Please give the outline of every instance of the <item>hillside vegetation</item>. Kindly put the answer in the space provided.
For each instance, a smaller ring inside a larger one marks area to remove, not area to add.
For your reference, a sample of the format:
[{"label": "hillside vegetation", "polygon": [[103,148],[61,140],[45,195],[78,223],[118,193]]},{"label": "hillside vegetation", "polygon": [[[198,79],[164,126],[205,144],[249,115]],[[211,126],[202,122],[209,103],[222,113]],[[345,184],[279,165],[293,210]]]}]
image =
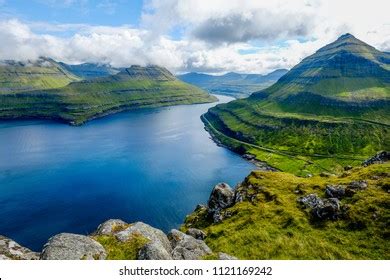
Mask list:
[{"label": "hillside vegetation", "polygon": [[265,161],[280,170],[302,175],[324,172],[340,172],[343,166],[349,164],[353,165],[379,150],[387,150],[390,146],[390,136],[389,132],[390,120],[390,55],[379,51],[346,33],[336,41],[324,47],[305,59],[286,74],[275,84],[265,90],[252,94],[249,98],[235,101],[212,108],[203,116],[204,123],[219,141],[238,152],[254,154],[258,160]]},{"label": "hillside vegetation", "polygon": [[206,242],[212,250],[222,251],[243,259],[390,259],[390,235],[389,227],[390,215],[390,202],[389,198],[390,184],[389,164],[375,164],[368,167],[360,167],[344,172],[341,176],[302,178],[288,173],[278,172],[253,171],[235,190],[236,203],[231,207],[224,209],[220,215],[225,217],[220,223],[214,223],[206,208],[200,207],[187,218],[181,230],[194,227],[203,230],[207,235]]},{"label": "hillside vegetation", "polygon": [[22,92],[11,90],[7,92],[3,91],[0,95],[0,118],[4,119],[27,118],[43,118],[59,120],[75,125],[79,125],[90,119],[110,113],[131,109],[186,104],[203,103],[216,101],[216,98],[193,86],[177,80],[167,69],[156,66],[141,67],[133,66],[113,75],[74,82],[61,87],[54,87],[47,89],[26,90]]}]

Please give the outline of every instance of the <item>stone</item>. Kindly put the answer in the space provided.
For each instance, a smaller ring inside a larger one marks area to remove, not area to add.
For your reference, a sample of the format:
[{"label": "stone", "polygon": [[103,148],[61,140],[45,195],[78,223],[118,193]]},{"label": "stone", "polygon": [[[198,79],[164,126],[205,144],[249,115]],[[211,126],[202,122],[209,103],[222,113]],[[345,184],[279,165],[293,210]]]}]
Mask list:
[{"label": "stone", "polygon": [[239,259],[235,257],[227,254],[225,253],[220,252],[219,254],[218,252],[218,260],[237,260]]},{"label": "stone", "polygon": [[344,171],[348,171],[352,169],[353,167],[350,165],[348,165],[344,167]]},{"label": "stone", "polygon": [[340,203],[338,199],[336,198],[328,198],[330,199],[325,199],[321,200],[321,203],[320,203],[313,208],[311,212],[314,218],[321,220],[329,219],[333,219],[334,220],[340,217]]},{"label": "stone", "polygon": [[316,207],[320,202],[321,204],[321,199],[315,194],[309,194],[309,195],[298,198],[297,201],[301,204],[303,208],[312,208]]},{"label": "stone", "polygon": [[172,252],[172,258],[176,260],[197,260],[203,257],[212,253],[211,249],[208,247],[204,241],[196,239],[193,237],[184,233],[174,229],[167,235],[170,241],[173,249]]},{"label": "stone", "polygon": [[222,221],[223,217],[223,215],[221,215],[221,210],[225,209],[232,206],[234,204],[235,200],[235,194],[231,187],[228,184],[224,183],[218,183],[213,189],[209,198],[208,203],[208,210],[209,214],[213,217],[213,221],[216,223]]},{"label": "stone", "polygon": [[390,160],[390,152],[386,151],[380,151],[382,152],[378,152],[377,154],[370,158],[366,160],[361,164],[364,166],[368,166],[372,164],[383,163]]},{"label": "stone", "polygon": [[121,220],[117,219],[110,219],[110,220],[103,222],[105,223],[100,224],[96,231],[95,231],[94,235],[112,235],[121,230],[118,229],[123,229],[129,225],[125,222]]},{"label": "stone", "polygon": [[329,219],[335,219],[339,218],[342,213],[339,200],[336,198],[321,199],[315,194],[310,194],[303,197],[298,198],[298,202],[305,208],[309,208],[311,210],[311,214],[314,219],[322,220]]},{"label": "stone", "polygon": [[143,246],[138,253],[137,258],[139,260],[171,260],[172,258],[170,254],[162,245],[160,242],[150,242]]},{"label": "stone", "polygon": [[118,240],[124,242],[130,239],[134,234],[138,234],[151,241],[147,244],[152,243],[160,243],[163,248],[169,253],[171,252],[172,248],[170,242],[167,237],[161,230],[151,227],[151,226],[141,222],[136,222],[138,223],[130,224],[129,227],[115,234]]},{"label": "stone", "polygon": [[39,253],[34,252],[29,249],[22,246],[16,242],[11,239],[8,238],[0,235],[0,260],[35,260],[39,259]]},{"label": "stone", "polygon": [[340,199],[344,197],[345,195],[345,186],[339,186],[327,185],[325,191],[326,196],[330,198],[336,198]]},{"label": "stone", "polygon": [[106,259],[107,255],[105,250],[101,244],[89,237],[81,235],[76,234],[64,233],[56,235],[49,239],[42,252],[40,258],[44,260],[101,260]]},{"label": "stone", "polygon": [[361,191],[367,188],[368,186],[367,182],[365,181],[353,181],[351,182],[350,182],[348,186],[347,186],[345,190],[346,196],[352,197],[356,192]]},{"label": "stone", "polygon": [[187,234],[195,238],[195,239],[204,240],[207,236],[207,235],[204,231],[194,228],[189,228],[186,233]]}]

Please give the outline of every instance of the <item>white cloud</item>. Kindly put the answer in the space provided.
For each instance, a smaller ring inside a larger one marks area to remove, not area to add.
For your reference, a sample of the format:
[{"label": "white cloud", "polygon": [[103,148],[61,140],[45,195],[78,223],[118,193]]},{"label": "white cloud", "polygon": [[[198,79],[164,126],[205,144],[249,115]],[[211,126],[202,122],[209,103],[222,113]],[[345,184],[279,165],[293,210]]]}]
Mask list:
[{"label": "white cloud", "polygon": [[[352,8],[343,1],[330,0],[284,1],[238,1],[207,0],[207,5],[198,0],[152,0],[145,5],[141,27],[121,26],[117,27],[101,26],[92,26],[84,24],[51,24],[43,22],[22,22],[16,19],[0,21],[0,59],[12,59],[23,60],[46,56],[69,63],[94,62],[110,63],[116,66],[128,66],[132,64],[156,64],[164,66],[175,72],[197,71],[202,72],[224,72],[231,71],[255,73],[265,73],[280,68],[290,68],[322,46],[334,40],[343,33],[350,32],[362,40],[382,50],[390,51],[390,24],[385,2],[378,0],[363,3],[356,1]],[[184,34],[178,38],[168,37],[169,31],[178,27],[184,29]],[[249,50],[248,54],[242,54],[242,50]],[[55,36],[56,32],[67,34]]]}]

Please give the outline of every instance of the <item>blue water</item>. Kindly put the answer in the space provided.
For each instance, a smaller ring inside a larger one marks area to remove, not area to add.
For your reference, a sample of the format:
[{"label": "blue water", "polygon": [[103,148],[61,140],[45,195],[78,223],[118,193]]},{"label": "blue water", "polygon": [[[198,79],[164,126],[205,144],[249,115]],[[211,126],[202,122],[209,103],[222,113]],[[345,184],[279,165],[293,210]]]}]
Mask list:
[{"label": "blue water", "polygon": [[[121,113],[92,121],[81,127],[75,127],[48,121],[14,121],[0,122],[0,235],[5,235],[34,250],[40,250],[49,237],[61,232],[68,232],[85,234],[90,233],[102,222],[110,218],[119,218],[129,222],[143,221],[163,230],[167,231],[180,225],[198,203],[205,203],[213,186],[222,180],[234,186],[243,179],[255,167],[230,151],[215,144],[204,129],[200,116],[216,103],[140,110]],[[231,98],[218,96],[221,102],[228,102]]]}]

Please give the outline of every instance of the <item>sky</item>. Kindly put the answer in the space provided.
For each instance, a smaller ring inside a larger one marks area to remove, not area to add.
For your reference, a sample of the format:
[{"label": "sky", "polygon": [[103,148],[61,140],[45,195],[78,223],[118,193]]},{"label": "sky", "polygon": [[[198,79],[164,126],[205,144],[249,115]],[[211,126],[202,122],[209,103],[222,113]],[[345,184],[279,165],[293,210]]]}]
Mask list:
[{"label": "sky", "polygon": [[349,33],[382,51],[390,51],[390,1],[386,0],[355,1],[343,0],[143,0],[0,0],[0,59],[33,60],[41,56],[50,57],[58,61],[74,64],[88,62],[110,64],[116,67],[126,67],[134,64],[143,65],[156,64],[167,68],[174,73],[196,72],[213,73],[224,73],[232,71],[242,73],[257,73],[264,74],[280,68],[289,69],[324,45],[333,41],[345,33]]}]

